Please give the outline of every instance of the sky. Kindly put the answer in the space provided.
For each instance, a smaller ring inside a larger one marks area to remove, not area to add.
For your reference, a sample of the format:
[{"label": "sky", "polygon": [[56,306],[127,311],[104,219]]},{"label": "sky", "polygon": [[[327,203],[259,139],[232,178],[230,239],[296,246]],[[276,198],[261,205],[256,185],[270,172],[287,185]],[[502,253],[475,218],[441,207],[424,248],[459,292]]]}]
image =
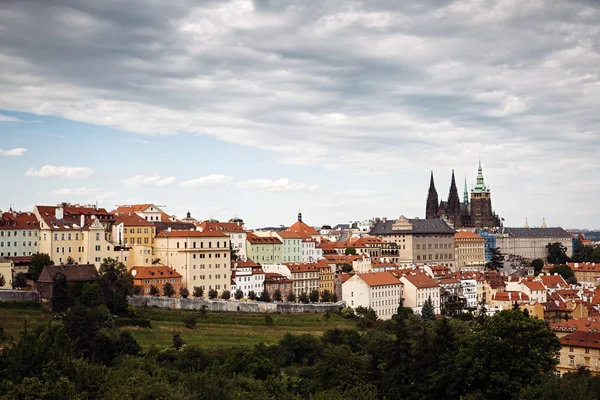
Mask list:
[{"label": "sky", "polygon": [[475,183],[479,159],[492,193],[492,206],[508,226],[539,226],[545,216],[548,225],[569,228],[600,228],[600,215],[596,206],[600,193],[600,112],[600,6],[597,1],[439,0],[402,1],[386,0],[253,0],[213,1],[111,0],[7,0],[0,10],[0,209],[31,210],[35,204],[95,203],[110,210],[119,204],[151,202],[182,218],[188,210],[196,219],[242,217],[248,227],[292,225],[299,209],[309,225],[334,224],[377,217],[424,217],[429,175],[433,169],[440,200],[447,198],[453,169],[462,195],[465,177],[469,188]]}]

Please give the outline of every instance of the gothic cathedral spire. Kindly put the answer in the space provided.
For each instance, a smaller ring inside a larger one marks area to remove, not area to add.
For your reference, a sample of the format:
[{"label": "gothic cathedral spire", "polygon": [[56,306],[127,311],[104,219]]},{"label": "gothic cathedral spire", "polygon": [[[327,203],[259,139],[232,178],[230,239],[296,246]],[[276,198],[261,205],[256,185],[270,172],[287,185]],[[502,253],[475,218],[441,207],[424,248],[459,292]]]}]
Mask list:
[{"label": "gothic cathedral spire", "polygon": [[460,215],[460,200],[456,184],[454,170],[452,170],[452,174],[450,192],[449,192],[447,212],[449,216]]},{"label": "gothic cathedral spire", "polygon": [[470,204],[469,203],[469,195],[467,185],[467,180],[465,176],[464,188],[463,199],[463,203],[466,205]]},{"label": "gothic cathedral spire", "polygon": [[430,185],[427,198],[426,209],[426,219],[432,219],[439,218],[439,206],[438,195],[435,186],[434,182],[433,171],[431,171]]}]

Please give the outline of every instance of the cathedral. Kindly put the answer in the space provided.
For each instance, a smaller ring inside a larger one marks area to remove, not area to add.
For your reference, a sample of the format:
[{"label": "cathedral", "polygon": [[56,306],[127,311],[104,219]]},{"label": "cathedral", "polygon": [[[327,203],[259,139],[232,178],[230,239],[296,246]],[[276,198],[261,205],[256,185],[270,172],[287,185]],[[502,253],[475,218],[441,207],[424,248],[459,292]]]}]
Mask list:
[{"label": "cathedral", "polygon": [[472,189],[469,197],[466,178],[462,202],[461,201],[458,192],[455,179],[454,170],[452,174],[449,196],[447,201],[439,201],[434,182],[433,171],[431,174],[430,185],[427,198],[426,211],[426,219],[432,219],[441,218],[456,229],[463,228],[491,228],[501,226],[501,220],[493,211],[491,201],[491,192],[489,186],[486,187],[482,171],[481,162],[479,162],[477,181],[476,185]]}]

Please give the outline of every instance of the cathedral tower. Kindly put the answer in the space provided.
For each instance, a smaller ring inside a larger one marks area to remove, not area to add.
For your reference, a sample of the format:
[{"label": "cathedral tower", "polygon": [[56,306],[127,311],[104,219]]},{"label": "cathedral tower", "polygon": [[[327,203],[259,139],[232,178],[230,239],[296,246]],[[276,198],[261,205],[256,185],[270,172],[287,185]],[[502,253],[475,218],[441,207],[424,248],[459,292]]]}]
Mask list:
[{"label": "cathedral tower", "polygon": [[484,228],[486,227],[491,228],[498,225],[497,217],[493,213],[491,201],[491,191],[485,184],[481,165],[481,161],[479,161],[477,180],[477,183],[471,191],[471,216],[473,224],[478,228]]},{"label": "cathedral tower", "polygon": [[430,184],[427,198],[426,207],[426,219],[432,219],[439,218],[439,210],[438,195],[435,186],[434,182],[433,171],[431,173]]},{"label": "cathedral tower", "polygon": [[449,220],[453,223],[455,227],[461,227],[461,212],[460,199],[458,193],[455,177],[454,170],[452,170],[452,174],[450,190],[448,200],[446,212]]}]

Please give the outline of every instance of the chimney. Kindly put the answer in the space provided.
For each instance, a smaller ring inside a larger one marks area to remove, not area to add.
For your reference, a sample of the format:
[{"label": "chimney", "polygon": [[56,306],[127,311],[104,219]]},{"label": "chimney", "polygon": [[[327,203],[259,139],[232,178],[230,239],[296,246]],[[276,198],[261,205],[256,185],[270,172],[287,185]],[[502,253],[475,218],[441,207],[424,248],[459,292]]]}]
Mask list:
[{"label": "chimney", "polygon": [[169,226],[167,229],[168,232],[171,232],[172,230],[171,226],[170,228]]},{"label": "chimney", "polygon": [[58,220],[62,220],[64,217],[64,210],[62,205],[60,205],[56,207],[55,212],[55,219]]},{"label": "chimney", "polygon": [[83,228],[85,224],[85,216],[82,214],[80,217],[80,227],[82,227]]}]

